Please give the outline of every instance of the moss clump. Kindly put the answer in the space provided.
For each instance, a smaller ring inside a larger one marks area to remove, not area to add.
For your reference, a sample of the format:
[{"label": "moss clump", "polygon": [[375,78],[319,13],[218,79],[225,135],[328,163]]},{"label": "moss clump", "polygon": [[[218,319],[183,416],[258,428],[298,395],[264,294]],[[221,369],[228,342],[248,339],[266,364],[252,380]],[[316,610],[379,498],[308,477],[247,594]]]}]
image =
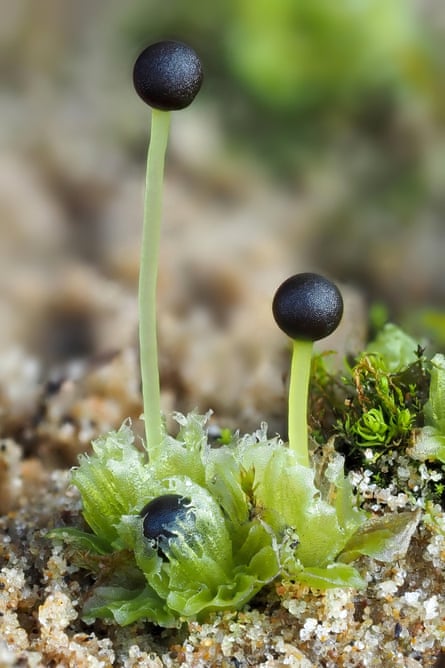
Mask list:
[{"label": "moss clump", "polygon": [[323,357],[319,356],[314,360],[311,399],[311,434],[318,443],[324,443],[329,436],[335,436],[336,449],[344,455],[346,467],[351,471],[362,472],[372,486],[390,489],[393,494],[407,494],[415,504],[420,500],[444,503],[444,463],[441,457],[441,425],[432,424],[431,406],[436,406],[441,385],[440,381],[431,382],[440,372],[439,356],[430,359],[419,344],[394,325],[386,325],[378,336],[348,368],[347,373],[331,374]]}]

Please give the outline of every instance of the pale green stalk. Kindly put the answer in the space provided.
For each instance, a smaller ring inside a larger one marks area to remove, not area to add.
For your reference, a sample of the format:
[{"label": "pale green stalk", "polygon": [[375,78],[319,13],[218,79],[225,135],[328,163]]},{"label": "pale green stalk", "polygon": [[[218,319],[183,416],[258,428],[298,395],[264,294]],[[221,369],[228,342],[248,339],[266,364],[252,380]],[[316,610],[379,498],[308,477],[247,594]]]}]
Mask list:
[{"label": "pale green stalk", "polygon": [[170,112],[153,109],[152,114],[150,141],[148,150],[142,240],[139,279],[139,331],[143,408],[145,427],[146,447],[152,460],[159,452],[162,436],[162,427],[160,401],[160,387],[157,344],[156,296],[162,205],[162,189],[165,155],[168,139],[170,119]]},{"label": "pale green stalk", "polygon": [[313,343],[312,341],[293,340],[293,345],[290,378],[289,395],[288,418],[288,426],[289,448],[296,453],[299,463],[305,466],[309,466],[308,440],[307,416],[309,384]]}]

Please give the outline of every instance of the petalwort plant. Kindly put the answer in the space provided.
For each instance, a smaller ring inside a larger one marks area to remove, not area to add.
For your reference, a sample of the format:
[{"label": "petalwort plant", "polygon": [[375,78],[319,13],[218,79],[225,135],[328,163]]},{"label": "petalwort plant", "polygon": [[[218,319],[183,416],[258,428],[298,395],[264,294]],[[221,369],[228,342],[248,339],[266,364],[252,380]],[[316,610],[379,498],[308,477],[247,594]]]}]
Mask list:
[{"label": "petalwort plant", "polygon": [[311,464],[306,421],[309,368],[313,341],[325,337],[338,326],[344,305],[338,288],[322,276],[309,273],[295,275],[282,284],[274,297],[273,312],[279,326],[294,340],[289,397],[289,445],[278,437],[268,438],[265,423],[253,435],[235,436],[212,448],[205,429],[208,416],[174,414],[180,428],[175,438],[166,432],[160,409],[156,333],[156,281],[161,209],[161,189],[170,111],[188,106],[198,91],[202,80],[202,68],[196,53],[184,44],[167,41],[149,46],[136,61],[133,78],[138,95],[153,107],[147,177],[139,291],[142,388],[146,434],[143,450],[137,447],[129,423],[93,442],[91,455],[83,455],[71,478],[81,495],[84,519],[90,529],[60,528],[50,534],[67,542],[73,561],[101,575],[83,605],[83,619],[110,618],[124,626],[142,618],[163,626],[176,626],[190,619],[202,619],[211,611],[240,609],[265,585],[277,578],[296,580],[321,589],[332,587],[365,587],[365,581],[352,562],[361,554],[387,559],[405,551],[419,518],[407,512],[377,520],[371,519],[360,509],[343,472],[343,458],[333,451],[327,466],[320,472]]}]

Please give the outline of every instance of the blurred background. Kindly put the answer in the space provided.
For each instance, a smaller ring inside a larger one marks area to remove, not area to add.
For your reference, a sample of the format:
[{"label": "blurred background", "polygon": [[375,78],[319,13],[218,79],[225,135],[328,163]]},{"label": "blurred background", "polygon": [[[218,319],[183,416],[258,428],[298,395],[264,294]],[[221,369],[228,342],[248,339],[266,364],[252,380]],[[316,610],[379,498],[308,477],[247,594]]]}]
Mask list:
[{"label": "blurred background", "polygon": [[205,83],[193,106],[174,115],[167,164],[159,287],[160,347],[164,407],[187,410],[212,407],[223,416],[239,416],[248,427],[261,415],[273,421],[276,401],[281,415],[287,344],[271,319],[270,302],[280,282],[296,271],[318,270],[344,285],[348,308],[342,337],[344,353],[357,351],[371,331],[390,319],[432,342],[436,350],[445,349],[444,188],[445,158],[445,5],[439,0],[221,0],[188,2],[157,0],[77,0],[14,0],[2,14],[0,30],[0,136],[0,392],[10,395],[15,373],[21,376],[20,389],[49,378],[73,360],[102,360],[137,345],[137,282],[145,160],[149,131],[149,111],[132,90],[131,73],[134,60],[145,45],[165,38],[186,41],[198,51],[205,68]]}]

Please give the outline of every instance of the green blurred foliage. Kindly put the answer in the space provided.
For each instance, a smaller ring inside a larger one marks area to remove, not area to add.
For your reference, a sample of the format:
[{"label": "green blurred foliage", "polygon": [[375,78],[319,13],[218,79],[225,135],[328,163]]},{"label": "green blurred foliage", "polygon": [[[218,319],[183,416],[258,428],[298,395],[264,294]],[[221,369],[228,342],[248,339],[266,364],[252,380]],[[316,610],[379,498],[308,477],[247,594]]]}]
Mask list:
[{"label": "green blurred foliage", "polygon": [[442,351],[445,350],[445,311],[441,309],[430,308],[426,307],[414,311],[411,309],[405,318],[404,325],[416,334],[416,335],[426,337],[432,348]]},{"label": "green blurred foliage", "polygon": [[229,35],[230,61],[234,71],[266,106],[291,110],[309,109],[355,103],[359,94],[415,75],[415,65],[422,65],[418,37],[407,0],[345,0],[341,3],[333,3],[328,0],[281,0],[277,2],[242,0],[234,5],[239,10]]}]

